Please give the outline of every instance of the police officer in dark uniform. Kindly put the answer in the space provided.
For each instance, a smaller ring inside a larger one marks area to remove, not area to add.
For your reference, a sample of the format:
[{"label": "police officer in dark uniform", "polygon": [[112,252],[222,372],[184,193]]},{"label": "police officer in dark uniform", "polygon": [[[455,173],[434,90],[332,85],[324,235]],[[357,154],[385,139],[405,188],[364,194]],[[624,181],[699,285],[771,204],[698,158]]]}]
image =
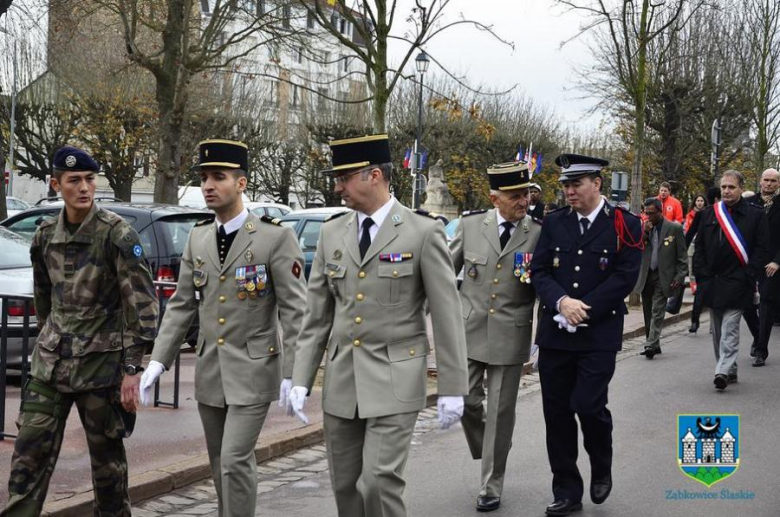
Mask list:
[{"label": "police officer in dark uniform", "polygon": [[569,206],[550,213],[544,221],[531,266],[533,282],[542,304],[542,317],[538,326],[539,366],[545,420],[548,455],[553,475],[554,502],[547,507],[546,515],[568,515],[582,508],[583,482],[576,464],[578,453],[577,416],[582,428],[584,446],[589,455],[591,467],[590,497],[596,505],[604,502],[612,489],[612,418],[607,406],[608,385],[614,372],[616,355],[621,348],[624,317],[627,311],[624,301],[636,283],[641,262],[642,232],[639,218],[622,209],[610,205],[600,193],[602,183],[601,170],[608,165],[607,160],[565,153],[556,159],[556,164],[562,167],[561,183]]}]

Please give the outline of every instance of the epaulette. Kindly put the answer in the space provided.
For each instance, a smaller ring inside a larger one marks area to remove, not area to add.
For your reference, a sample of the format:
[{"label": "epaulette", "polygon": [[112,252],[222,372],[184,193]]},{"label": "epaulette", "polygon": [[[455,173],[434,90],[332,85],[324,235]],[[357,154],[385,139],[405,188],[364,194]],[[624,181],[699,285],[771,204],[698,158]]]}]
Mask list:
[{"label": "epaulette", "polygon": [[213,223],[215,219],[214,217],[208,217],[196,223],[195,226],[196,227],[204,226]]},{"label": "epaulette", "polygon": [[266,215],[262,215],[259,219],[264,222],[266,223],[273,224],[279,226],[281,226],[281,219],[279,218],[274,218],[270,216]]},{"label": "epaulette", "polygon": [[465,211],[462,213],[462,217],[464,217],[485,213],[489,210],[486,209],[477,209],[473,210]]},{"label": "epaulette", "polygon": [[417,208],[419,209],[414,209],[413,212],[419,215],[425,216],[434,219],[436,218],[436,215],[426,210]]},{"label": "epaulette", "polygon": [[629,210],[618,205],[609,205],[614,209],[619,210],[626,214],[630,215],[636,218],[640,217]]},{"label": "epaulette", "polygon": [[120,222],[125,220],[120,216],[107,210],[104,210],[99,208],[96,213],[97,218],[113,227]]},{"label": "epaulette", "polygon": [[350,212],[348,211],[342,211],[344,212],[340,212],[333,214],[325,220],[325,222],[329,222],[334,220]]},{"label": "epaulette", "polygon": [[58,221],[58,217],[56,216],[46,217],[39,225],[39,228],[44,228],[50,226]]},{"label": "epaulette", "polygon": [[540,225],[543,223],[542,219],[536,218],[538,217],[531,216],[531,219],[536,223]]}]

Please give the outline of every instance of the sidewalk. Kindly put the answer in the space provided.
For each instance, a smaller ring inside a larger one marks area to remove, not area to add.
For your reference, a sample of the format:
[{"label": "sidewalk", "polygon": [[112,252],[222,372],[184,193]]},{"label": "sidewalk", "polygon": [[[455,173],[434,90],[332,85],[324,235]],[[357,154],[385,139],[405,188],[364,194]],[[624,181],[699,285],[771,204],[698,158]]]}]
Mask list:
[{"label": "sidewalk", "polygon": [[[132,437],[125,441],[130,471],[131,498],[134,503],[157,496],[210,477],[203,433],[194,398],[194,353],[183,353],[181,364],[180,405],[178,409],[160,408],[144,408],[140,412],[136,429]],[[89,514],[93,496],[90,476],[89,457],[83,431],[76,411],[71,411],[61,454],[51,482],[44,515],[76,516]],[[261,462],[322,441],[322,417],[320,391],[316,389],[307,401],[306,412],[312,422],[306,427],[296,419],[287,417],[282,409],[273,404],[260,436],[256,450],[257,461]],[[7,500],[7,485],[14,440],[0,441],[0,506]],[[19,404],[19,386],[8,387],[4,429],[13,433]],[[641,336],[644,332],[641,309],[634,309],[626,316],[624,339]],[[163,375],[161,395],[164,400],[172,400],[173,372]],[[690,308],[685,306],[680,315],[667,317],[667,323],[689,318]],[[708,339],[705,325],[699,331],[699,339]],[[435,402],[435,395],[429,397],[429,402]]]}]

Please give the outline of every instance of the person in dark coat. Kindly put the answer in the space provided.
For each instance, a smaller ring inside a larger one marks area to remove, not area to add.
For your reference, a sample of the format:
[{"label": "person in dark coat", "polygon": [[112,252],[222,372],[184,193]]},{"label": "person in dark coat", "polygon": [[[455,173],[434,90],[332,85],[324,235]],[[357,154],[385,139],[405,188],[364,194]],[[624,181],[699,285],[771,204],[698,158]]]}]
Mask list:
[{"label": "person in dark coat", "polygon": [[778,194],[780,183],[780,173],[775,169],[767,169],[762,173],[760,193],[746,200],[762,208],[766,216],[770,234],[768,263],[765,268],[764,275],[760,282],[760,313],[759,336],[755,346],[751,351],[753,358],[752,366],[757,367],[764,366],[768,355],[768,342],[771,335],[773,324],[780,316],[780,274],[778,270],[780,266],[780,200]]},{"label": "person in dark coat", "polygon": [[601,169],[609,164],[606,160],[564,153],[555,160],[563,168],[560,180],[569,205],[549,214],[543,223],[540,237],[531,265],[531,278],[542,303],[542,316],[538,326],[539,366],[548,456],[553,476],[552,486],[554,502],[546,508],[546,515],[568,515],[582,509],[583,481],[577,466],[578,446],[578,428],[576,414],[582,428],[584,446],[590,458],[591,472],[590,497],[595,504],[602,504],[612,489],[612,418],[607,406],[608,385],[614,373],[616,354],[621,349],[624,318],[627,311],[624,301],[637,282],[641,262],[642,230],[639,218],[620,208],[610,205],[600,193],[602,184]]},{"label": "person in dark coat", "polygon": [[723,390],[729,384],[737,381],[737,359],[739,340],[739,327],[743,311],[752,309],[758,281],[764,274],[765,260],[769,236],[767,223],[762,210],[743,199],[744,176],[736,170],[725,171],[720,181],[722,201],[708,208],[702,213],[695,243],[694,264],[694,274],[697,279],[704,306],[710,308],[710,321],[714,350],[717,361],[714,383],[717,390]]},{"label": "person in dark coat", "polygon": [[528,209],[528,214],[541,221],[545,216],[545,205],[541,199],[541,186],[537,183],[531,183],[529,188],[530,196],[530,203]]}]

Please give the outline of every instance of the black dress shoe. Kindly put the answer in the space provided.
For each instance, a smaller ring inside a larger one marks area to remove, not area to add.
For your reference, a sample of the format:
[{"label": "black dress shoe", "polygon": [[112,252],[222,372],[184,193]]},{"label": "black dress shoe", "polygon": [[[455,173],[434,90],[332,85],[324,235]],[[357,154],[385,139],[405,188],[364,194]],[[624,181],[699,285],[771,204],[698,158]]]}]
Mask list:
[{"label": "black dress shoe", "polygon": [[645,347],[643,351],[639,354],[641,355],[645,355],[646,359],[653,359],[653,358],[657,352],[656,351],[653,347]]},{"label": "black dress shoe", "polygon": [[477,500],[476,510],[480,512],[489,512],[498,509],[500,506],[500,497],[494,496],[479,496]]},{"label": "black dress shoe", "polygon": [[754,367],[760,367],[765,365],[766,361],[763,357],[759,356],[755,356],[753,360],[752,365]]},{"label": "black dress shoe", "polygon": [[756,357],[756,348],[755,346],[751,346],[750,351],[750,357]]},{"label": "black dress shoe", "polygon": [[721,374],[717,374],[714,379],[714,384],[716,389],[721,391],[723,390],[727,387],[728,383],[728,379],[727,375]]},{"label": "black dress shoe", "polygon": [[574,502],[568,499],[564,499],[560,500],[556,500],[546,508],[546,515],[555,516],[566,516],[578,511],[582,510],[582,506],[581,502]]},{"label": "black dress shoe", "polygon": [[690,327],[689,329],[689,333],[697,333],[697,331],[700,325],[699,322],[692,322]]},{"label": "black dress shoe", "polygon": [[735,372],[735,374],[728,374],[728,384],[734,384],[738,383],[738,376]]},{"label": "black dress shoe", "polygon": [[590,487],[590,497],[594,504],[602,504],[608,497],[612,488],[612,480],[610,475],[605,478],[593,480]]}]

